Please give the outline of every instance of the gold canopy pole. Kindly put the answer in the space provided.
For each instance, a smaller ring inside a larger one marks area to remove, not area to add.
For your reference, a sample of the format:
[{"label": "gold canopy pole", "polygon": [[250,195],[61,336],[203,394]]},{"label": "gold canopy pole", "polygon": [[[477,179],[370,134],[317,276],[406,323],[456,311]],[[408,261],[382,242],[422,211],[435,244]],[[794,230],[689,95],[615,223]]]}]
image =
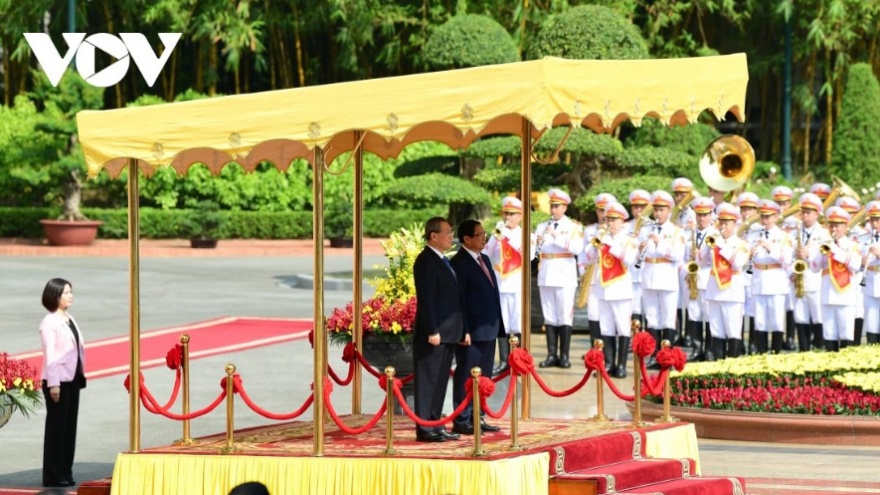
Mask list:
[{"label": "gold canopy pole", "polygon": [[[364,131],[354,131],[354,137],[355,149],[353,150],[354,156],[354,211],[353,246],[354,265],[353,274],[353,315],[360,315],[362,311],[363,292],[362,288],[363,270],[363,212],[364,208],[363,199],[363,149],[361,145]],[[362,414],[362,369],[355,360],[352,393],[352,414]],[[363,349],[362,337],[363,333],[361,318],[354,318],[353,338],[356,350],[360,355]]]},{"label": "gold canopy pole", "polygon": [[324,163],[323,151],[319,146],[315,146],[313,154],[313,217],[314,265],[314,283],[313,287],[314,305],[313,319],[314,329],[314,349],[313,390],[314,394],[313,411],[314,431],[313,456],[323,456],[324,444],[324,379],[326,367],[326,328],[324,324],[324,300],[323,296],[324,268],[324,243],[323,214],[324,206],[323,185]]},{"label": "gold canopy pole", "polygon": [[128,213],[130,256],[130,268],[129,272],[130,284],[130,364],[129,368],[130,384],[130,452],[136,452],[140,451],[140,385],[139,381],[140,359],[139,339],[140,335],[139,292],[139,171],[137,159],[128,158]]},{"label": "gold canopy pole", "polygon": [[[531,123],[523,116],[521,128],[521,197],[523,205],[522,222],[522,263],[521,274],[522,290],[521,313],[522,346],[527,352],[531,352],[531,313],[531,222],[530,218],[531,196],[531,158],[532,154]],[[522,376],[522,419],[530,419],[530,378],[528,374]],[[515,415],[516,406],[514,403],[512,410]]]}]

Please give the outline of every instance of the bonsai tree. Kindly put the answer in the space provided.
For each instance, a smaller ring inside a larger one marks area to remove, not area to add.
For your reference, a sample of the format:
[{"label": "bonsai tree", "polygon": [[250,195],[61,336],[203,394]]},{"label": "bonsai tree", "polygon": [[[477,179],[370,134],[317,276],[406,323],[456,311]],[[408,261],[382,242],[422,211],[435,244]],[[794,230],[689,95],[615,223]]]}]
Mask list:
[{"label": "bonsai tree", "polygon": [[80,209],[85,171],[85,163],[77,137],[75,116],[80,110],[99,109],[103,107],[103,88],[92,87],[76,73],[70,72],[65,75],[57,87],[52,87],[47,78],[41,71],[35,71],[35,87],[27,96],[30,103],[36,106],[38,112],[33,122],[34,139],[18,143],[20,162],[11,169],[10,175],[26,183],[28,187],[45,189],[44,201],[48,203],[61,202],[63,210],[58,220],[86,220]]},{"label": "bonsai tree", "polygon": [[326,238],[333,239],[351,239],[353,230],[353,201],[350,193],[326,199],[327,201],[324,210],[324,234]]},{"label": "bonsai tree", "polygon": [[432,33],[425,46],[424,56],[427,67],[432,70],[444,70],[514,62],[520,61],[520,57],[514,40],[498,22],[488,16],[473,14],[455,15]]},{"label": "bonsai tree", "polygon": [[489,205],[493,203],[492,195],[481,187],[466,179],[437,173],[427,174],[402,178],[395,181],[386,191],[387,196],[394,199],[406,200],[416,207],[425,207],[445,204],[449,206],[449,212],[447,218],[451,225],[456,225],[467,218],[486,218],[489,214]]},{"label": "bonsai tree", "polygon": [[569,59],[603,60],[626,59],[648,59],[649,55],[646,45],[638,29],[632,22],[622,15],[609,8],[596,5],[579,5],[553,17],[544,24],[529,52],[530,58],[537,59],[547,56],[563,57]]}]

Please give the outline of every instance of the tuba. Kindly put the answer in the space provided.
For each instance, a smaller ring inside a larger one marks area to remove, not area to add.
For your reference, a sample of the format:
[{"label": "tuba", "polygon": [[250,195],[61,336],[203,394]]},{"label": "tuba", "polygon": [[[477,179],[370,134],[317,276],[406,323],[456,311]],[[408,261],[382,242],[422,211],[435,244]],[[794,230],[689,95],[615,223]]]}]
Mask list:
[{"label": "tuba", "polygon": [[701,176],[706,184],[716,191],[729,192],[741,187],[750,179],[755,167],[755,154],[753,149],[746,139],[736,135],[725,135],[717,138],[708,145],[701,156],[699,166]]}]

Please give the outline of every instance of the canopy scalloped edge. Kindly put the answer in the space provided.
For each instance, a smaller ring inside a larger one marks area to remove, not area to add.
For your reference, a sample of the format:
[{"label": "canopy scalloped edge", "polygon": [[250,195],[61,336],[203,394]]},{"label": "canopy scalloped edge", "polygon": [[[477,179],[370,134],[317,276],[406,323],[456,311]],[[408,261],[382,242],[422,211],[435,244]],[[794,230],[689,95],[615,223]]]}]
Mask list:
[{"label": "canopy scalloped edge", "polygon": [[[82,111],[77,116],[79,133],[91,177],[103,168],[116,177],[132,157],[147,175],[159,167],[170,166],[182,174],[194,163],[204,163],[214,174],[233,161],[249,172],[264,160],[284,171],[295,158],[313,162],[313,148],[322,147],[326,164],[355,147],[355,130],[366,132],[362,149],[383,158],[395,157],[410,143],[429,140],[442,142],[455,149],[464,149],[480,137],[501,134],[520,135],[523,117],[532,124],[532,138],[537,138],[549,128],[576,122],[597,132],[609,132],[628,119],[638,126],[644,118],[657,118],[666,125],[682,125],[695,122],[702,111],[709,110],[721,121],[729,111],[742,122],[748,76],[745,55],[659,60],[615,61],[578,61],[550,58],[527,62],[217,98],[178,103],[103,111]],[[226,114],[235,116],[229,123],[223,118]]]}]

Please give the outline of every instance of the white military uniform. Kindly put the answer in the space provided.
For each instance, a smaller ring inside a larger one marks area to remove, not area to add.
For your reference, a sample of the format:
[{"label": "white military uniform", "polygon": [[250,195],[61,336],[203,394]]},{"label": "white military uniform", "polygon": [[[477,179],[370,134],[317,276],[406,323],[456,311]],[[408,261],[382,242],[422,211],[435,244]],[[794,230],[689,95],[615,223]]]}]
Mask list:
[{"label": "white military uniform", "polygon": [[634,264],[638,255],[638,243],[622,228],[614,237],[607,233],[600,241],[610,247],[609,254],[620,261],[624,267],[625,271],[622,276],[602,284],[599,250],[591,244],[586,252],[586,263],[597,263],[596,271],[599,282],[591,290],[598,300],[600,329],[603,336],[618,336],[631,337],[632,295],[632,281],[629,267]]},{"label": "white military uniform", "polygon": [[[633,314],[641,315],[643,306],[642,303],[642,286],[641,282],[642,278],[642,270],[634,265],[633,265],[628,268],[631,277],[632,285],[632,310]],[[632,239],[638,242],[638,233],[634,232],[636,219],[632,219],[627,221],[623,229]]]},{"label": "white military uniform", "polygon": [[722,288],[713,267],[713,252],[705,243],[702,245],[699,260],[701,267],[708,269],[710,274],[707,281],[705,292],[710,330],[713,337],[723,339],[742,339],[744,305],[745,301],[745,289],[743,271],[749,257],[749,247],[746,242],[734,235],[725,239],[719,233],[714,238],[721,257],[727,260],[733,273],[730,282],[726,287]]},{"label": "white military uniform", "polygon": [[790,284],[785,268],[791,263],[792,253],[791,245],[788,237],[784,231],[774,225],[770,229],[762,230],[755,239],[755,243],[764,240],[770,242],[770,250],[758,248],[753,260],[753,271],[751,283],[751,288],[755,306],[755,330],[767,332],[784,332],[785,328],[786,295],[789,291]]},{"label": "white military uniform", "polygon": [[[600,321],[599,314],[599,302],[596,296],[596,287],[598,284],[598,269],[594,267],[591,280],[589,282],[591,286],[587,303],[587,316],[589,321]],[[590,249],[589,242],[598,234],[599,228],[598,224],[591,224],[584,227],[584,234],[583,234],[585,249]],[[585,253],[581,253],[578,258],[583,261],[584,269],[587,269],[595,260],[591,261],[587,259]]]},{"label": "white military uniform", "polygon": [[[536,237],[543,237],[540,249],[540,261],[538,275],[538,283],[541,299],[542,311],[546,325],[559,326],[572,326],[574,302],[578,281],[577,264],[575,256],[583,250],[583,226],[565,215],[557,221],[551,220],[539,224],[536,230]],[[554,226],[556,234],[552,236],[543,236],[548,227]]]},{"label": "white military uniform", "polygon": [[[804,296],[800,298],[794,297],[794,319],[797,324],[822,324],[821,308],[820,291],[822,283],[822,274],[807,269],[803,274],[804,288]],[[808,248],[810,252],[819,246],[830,241],[831,237],[827,229],[817,223],[809,228],[805,227],[801,230],[796,230],[792,232],[790,241],[795,248],[797,244],[797,237],[800,236],[802,245]]]},{"label": "white military uniform", "polygon": [[[642,289],[643,309],[648,328],[654,330],[675,329],[676,305],[679,299],[678,268],[684,257],[685,243],[682,230],[671,222],[641,228],[639,243],[647,241],[642,268]],[[648,240],[648,236],[656,232],[660,238],[659,245]]]},{"label": "white military uniform", "polygon": [[852,302],[859,288],[856,275],[860,269],[861,263],[861,253],[858,245],[850,239],[843,237],[835,243],[831,242],[827,244],[831,249],[830,255],[836,261],[843,264],[844,268],[850,272],[850,283],[845,287],[836,287],[829,274],[830,262],[827,256],[821,253],[818,245],[811,249],[809,264],[811,270],[822,273],[821,292],[823,336],[826,341],[853,340],[854,336],[855,310]]},{"label": "white military uniform", "polygon": [[[687,301],[687,317],[688,321],[700,322],[709,322],[705,296],[705,292],[710,275],[711,269],[711,264],[705,267],[701,262],[700,257],[702,253],[702,247],[707,236],[712,236],[716,239],[720,238],[720,233],[712,226],[702,230],[697,229],[695,234],[688,234],[693,237],[686,236],[685,261],[694,259],[700,268],[697,274],[697,299],[690,299],[689,294],[685,294]],[[681,287],[683,291],[688,292],[689,290],[686,280],[687,271],[686,266],[681,271],[684,276]],[[696,243],[697,249],[696,253],[692,254],[693,244]]]},{"label": "white military uniform", "polygon": [[[521,333],[521,302],[522,298],[521,267],[506,273],[502,276],[501,270],[502,262],[502,240],[492,234],[488,241],[484,251],[491,259],[499,291],[503,322],[505,330],[508,335]],[[502,223],[496,227],[500,232],[501,238],[506,238],[511,248],[522,255],[522,229],[519,225],[511,230]],[[534,236],[533,236],[529,259],[534,259]],[[523,264],[530,266],[523,255]]]},{"label": "white military uniform", "polygon": [[[746,300],[744,307],[745,315],[753,318],[755,315],[755,300],[752,291],[752,282],[753,274],[745,272],[743,273],[744,281],[744,287]],[[761,234],[763,229],[758,223],[754,223],[749,228],[744,235],[745,241],[749,246],[753,245]]]},{"label": "white military uniform", "polygon": [[[859,224],[850,229],[849,234],[850,239],[854,241],[860,248],[860,253],[864,237],[866,242],[870,235],[867,230]],[[864,304],[863,291],[857,289],[856,296],[853,301],[855,314],[855,319],[864,319]],[[855,284],[860,286],[861,281],[863,274],[860,268],[856,277]]]},{"label": "white military uniform", "polygon": [[865,241],[862,245],[862,256],[868,259],[865,274],[865,284],[862,288],[864,307],[864,328],[866,332],[876,335],[880,333],[880,260],[869,252],[870,248],[876,245],[880,244],[880,232],[872,232],[867,237]]}]

